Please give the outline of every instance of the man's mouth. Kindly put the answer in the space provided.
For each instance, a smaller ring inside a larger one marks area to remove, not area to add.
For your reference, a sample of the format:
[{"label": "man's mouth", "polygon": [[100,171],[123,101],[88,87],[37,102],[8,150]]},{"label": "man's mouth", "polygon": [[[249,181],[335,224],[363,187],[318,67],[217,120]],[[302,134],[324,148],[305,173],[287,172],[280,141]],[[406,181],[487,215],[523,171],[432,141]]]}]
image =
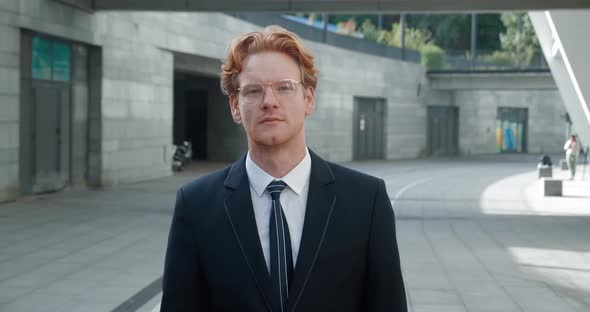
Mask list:
[{"label": "man's mouth", "polygon": [[268,118],[264,118],[261,122],[262,123],[273,122],[282,121],[282,119],[274,117],[266,117]]}]

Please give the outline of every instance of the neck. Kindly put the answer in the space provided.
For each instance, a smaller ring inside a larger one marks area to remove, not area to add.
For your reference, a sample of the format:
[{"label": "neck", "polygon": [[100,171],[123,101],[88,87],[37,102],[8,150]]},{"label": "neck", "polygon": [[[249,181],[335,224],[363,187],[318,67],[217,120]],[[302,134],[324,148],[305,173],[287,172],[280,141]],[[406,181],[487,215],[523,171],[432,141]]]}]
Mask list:
[{"label": "neck", "polygon": [[262,146],[254,144],[249,144],[249,149],[250,157],[254,163],[266,172],[275,178],[279,178],[283,177],[295,167],[299,164],[306,154],[306,146],[304,141],[288,148],[281,146]]}]

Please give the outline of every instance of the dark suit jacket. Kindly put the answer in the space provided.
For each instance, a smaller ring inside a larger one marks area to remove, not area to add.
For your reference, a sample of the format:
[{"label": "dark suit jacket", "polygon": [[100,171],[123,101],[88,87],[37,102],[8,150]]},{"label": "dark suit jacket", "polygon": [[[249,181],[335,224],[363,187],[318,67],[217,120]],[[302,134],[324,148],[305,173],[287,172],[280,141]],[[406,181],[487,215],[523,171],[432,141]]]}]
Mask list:
[{"label": "dark suit jacket", "polygon": [[[310,151],[312,162],[308,199],[301,242],[289,296],[288,311],[323,312],[370,311],[407,312],[405,293],[396,240],[393,210],[383,180],[325,161]],[[178,193],[168,243],[163,280],[163,292],[161,311],[269,311],[270,277],[263,255],[252,205],[244,157],[230,167],[198,179],[181,187]]]}]

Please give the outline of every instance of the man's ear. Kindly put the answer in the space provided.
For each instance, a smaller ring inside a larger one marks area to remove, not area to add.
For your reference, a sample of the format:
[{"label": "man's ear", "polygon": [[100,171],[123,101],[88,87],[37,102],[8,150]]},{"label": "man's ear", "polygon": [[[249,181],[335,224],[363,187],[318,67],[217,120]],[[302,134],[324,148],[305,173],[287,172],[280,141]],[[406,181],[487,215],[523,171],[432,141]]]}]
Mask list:
[{"label": "man's ear", "polygon": [[306,90],[304,95],[305,107],[305,115],[308,116],[312,114],[315,110],[315,92],[314,88],[310,86]]},{"label": "man's ear", "polygon": [[237,96],[233,95],[230,95],[229,101],[231,116],[232,114],[232,118],[237,124],[241,124],[241,117],[239,109],[239,104]]}]

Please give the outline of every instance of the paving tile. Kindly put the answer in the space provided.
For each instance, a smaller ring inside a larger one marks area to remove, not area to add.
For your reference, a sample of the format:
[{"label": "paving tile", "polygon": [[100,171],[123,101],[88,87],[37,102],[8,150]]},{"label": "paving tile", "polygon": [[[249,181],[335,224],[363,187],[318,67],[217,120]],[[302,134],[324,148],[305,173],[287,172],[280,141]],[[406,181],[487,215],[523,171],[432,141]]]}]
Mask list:
[{"label": "paving tile", "polygon": [[437,304],[433,305],[417,305],[413,306],[413,312],[469,312],[464,306],[460,305],[446,305]]},{"label": "paving tile", "polygon": [[439,305],[443,306],[452,305],[462,305],[461,299],[459,295],[456,291],[448,289],[433,289],[413,288],[408,291],[409,295],[411,298],[413,304],[417,306],[422,305]]},{"label": "paving tile", "polygon": [[35,292],[22,296],[18,299],[4,306],[2,311],[19,312],[29,312],[34,311],[45,312],[56,311],[67,302],[73,299],[63,296],[58,296],[35,293]]},{"label": "paving tile", "polygon": [[[590,311],[590,243],[586,236],[590,223],[590,198],[542,198],[538,192],[535,171],[526,163],[495,162],[483,161],[462,162],[426,160],[422,161],[348,163],[387,179],[390,196],[409,184],[429,176],[433,179],[421,188],[411,189],[395,202],[397,235],[404,277],[409,297],[410,311],[467,312]],[[0,298],[0,311],[109,311],[161,276],[175,188],[192,177],[176,176],[149,182],[122,186],[98,191],[66,192],[43,196],[36,200],[0,205]],[[139,195],[148,199],[139,207],[136,202]],[[152,310],[160,300],[154,297],[150,303]],[[147,305],[141,312],[151,311]],[[472,175],[475,169],[480,175]],[[40,304],[48,299],[48,305]]]},{"label": "paving tile", "polygon": [[[16,300],[16,299],[33,291],[35,287],[25,287],[5,286],[0,284],[0,304],[7,304]],[[0,309],[0,311],[7,311],[5,310],[4,310]]]}]

